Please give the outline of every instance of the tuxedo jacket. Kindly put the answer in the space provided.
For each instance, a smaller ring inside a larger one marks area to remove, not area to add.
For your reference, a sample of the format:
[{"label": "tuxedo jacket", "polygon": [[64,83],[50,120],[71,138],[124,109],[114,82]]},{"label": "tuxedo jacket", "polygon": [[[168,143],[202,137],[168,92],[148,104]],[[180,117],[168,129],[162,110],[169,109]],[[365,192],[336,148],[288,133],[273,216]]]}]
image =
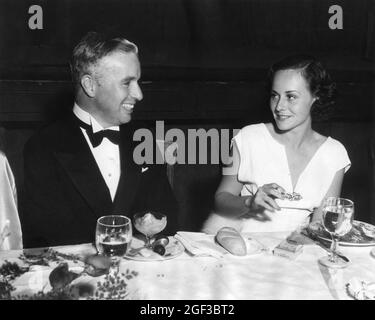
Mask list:
[{"label": "tuxedo jacket", "polygon": [[165,165],[138,165],[133,160],[133,150],[137,144],[133,141],[133,134],[136,129],[131,123],[120,126],[120,133],[121,141],[119,147],[120,152],[121,174],[115,198],[112,202],[109,190],[102,176],[98,166],[77,122],[73,113],[34,134],[26,144],[24,151],[24,193],[20,207],[20,215],[25,247],[53,246],[93,242],[95,238],[96,221],[100,216],[114,214],[126,215],[131,218],[136,212],[151,210],[167,214],[167,226],[165,233],[171,235],[177,230],[177,204],[167,178]]}]

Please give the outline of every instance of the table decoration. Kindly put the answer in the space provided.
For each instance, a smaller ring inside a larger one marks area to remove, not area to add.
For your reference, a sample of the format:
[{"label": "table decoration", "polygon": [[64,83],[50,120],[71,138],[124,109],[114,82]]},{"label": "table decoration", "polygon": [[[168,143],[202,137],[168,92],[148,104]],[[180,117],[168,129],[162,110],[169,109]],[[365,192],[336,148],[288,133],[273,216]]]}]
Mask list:
[{"label": "table decoration", "polygon": [[[5,260],[0,262],[0,300],[68,300],[87,299],[91,300],[100,299],[125,299],[133,293],[128,292],[128,281],[139,274],[135,271],[128,270],[121,272],[117,269],[111,268],[112,263],[116,263],[106,257],[95,255],[83,256],[63,253],[51,248],[41,248],[30,251],[25,250],[19,254],[17,258],[12,258],[12,262]],[[30,274],[29,280],[35,275],[44,281],[43,288],[31,294],[15,293],[16,289],[14,285],[15,282],[20,276]],[[47,274],[47,278],[42,277]],[[94,281],[95,278],[99,279]]]}]

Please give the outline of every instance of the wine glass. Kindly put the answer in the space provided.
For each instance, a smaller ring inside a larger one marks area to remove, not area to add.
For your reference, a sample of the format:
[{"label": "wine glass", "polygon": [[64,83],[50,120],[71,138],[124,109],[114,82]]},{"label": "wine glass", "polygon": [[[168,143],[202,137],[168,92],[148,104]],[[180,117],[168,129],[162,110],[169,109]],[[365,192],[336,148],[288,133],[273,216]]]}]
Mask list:
[{"label": "wine glass", "polygon": [[351,230],[352,226],[354,211],[354,204],[351,200],[342,198],[334,197],[329,197],[324,201],[323,208],[323,225],[326,231],[330,233],[332,239],[331,248],[331,254],[320,259],[319,262],[323,265],[330,268],[342,268],[346,267],[348,263],[338,258],[337,253],[336,255],[338,243],[339,238],[345,235]]},{"label": "wine glass", "polygon": [[146,238],[145,247],[147,248],[151,248],[151,239],[157,234],[164,230],[167,224],[167,219],[166,215],[155,212],[149,211],[147,212],[141,212],[134,215],[134,225],[137,230],[143,234]]},{"label": "wine glass", "polygon": [[103,255],[109,257],[114,261],[124,256],[127,252],[129,244],[132,238],[132,226],[131,221],[128,217],[120,215],[110,215],[101,217],[97,220],[96,231],[96,247],[99,255]]}]

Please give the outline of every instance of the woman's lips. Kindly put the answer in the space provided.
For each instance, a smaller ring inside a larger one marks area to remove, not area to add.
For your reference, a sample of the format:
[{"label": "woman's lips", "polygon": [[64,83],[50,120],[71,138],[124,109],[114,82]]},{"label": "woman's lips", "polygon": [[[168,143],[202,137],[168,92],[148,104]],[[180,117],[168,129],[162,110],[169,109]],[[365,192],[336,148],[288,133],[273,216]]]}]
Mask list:
[{"label": "woman's lips", "polygon": [[286,120],[292,117],[290,115],[286,115],[276,114],[276,118],[279,120]]}]

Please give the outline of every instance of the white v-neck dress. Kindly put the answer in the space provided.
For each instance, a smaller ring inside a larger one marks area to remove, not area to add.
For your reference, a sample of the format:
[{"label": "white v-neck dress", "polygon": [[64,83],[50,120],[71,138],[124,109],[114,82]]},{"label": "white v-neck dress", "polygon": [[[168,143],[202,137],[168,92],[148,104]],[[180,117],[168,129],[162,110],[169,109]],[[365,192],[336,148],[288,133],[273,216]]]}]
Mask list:
[{"label": "white v-neck dress", "polygon": [[311,210],[315,207],[319,207],[329,188],[337,171],[344,168],[346,173],[351,164],[345,147],[338,141],[329,136],[315,153],[299,177],[294,189],[290,173],[285,147],[274,139],[264,123],[244,127],[233,139],[237,146],[240,157],[238,173],[238,180],[244,184],[241,192],[241,196],[254,195],[259,187],[271,183],[276,183],[281,186],[289,193],[296,192],[302,196],[301,200],[295,201],[275,199],[280,207],[288,207],[296,209],[284,209],[273,212],[265,212],[270,219],[262,222],[251,217],[242,217],[236,220],[224,218],[215,214],[210,216],[203,229],[211,233],[216,231],[219,226],[238,224],[235,226],[243,232],[258,232],[291,231],[306,223],[309,214],[309,210],[295,210],[299,208],[307,208]]}]

